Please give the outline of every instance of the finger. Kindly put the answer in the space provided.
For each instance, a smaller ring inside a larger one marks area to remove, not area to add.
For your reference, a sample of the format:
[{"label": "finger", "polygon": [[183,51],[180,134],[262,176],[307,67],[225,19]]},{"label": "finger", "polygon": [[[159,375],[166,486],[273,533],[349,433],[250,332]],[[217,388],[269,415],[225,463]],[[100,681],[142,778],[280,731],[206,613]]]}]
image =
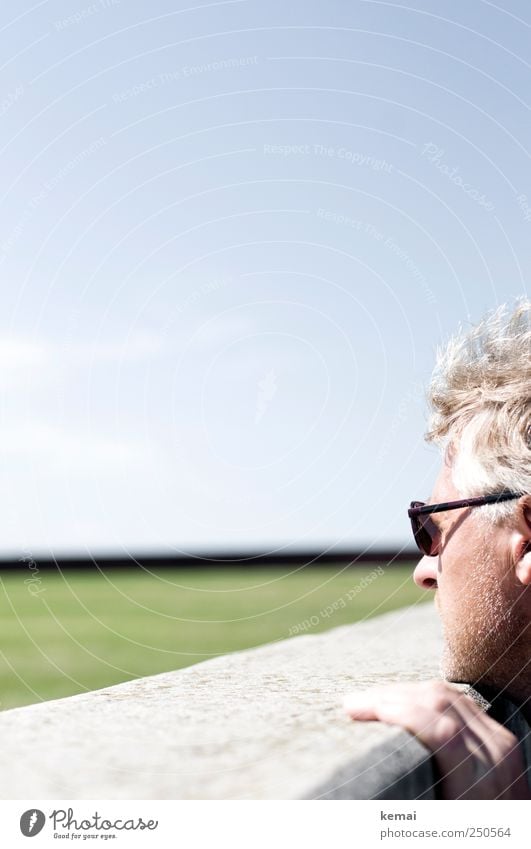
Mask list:
[{"label": "finger", "polygon": [[487,714],[480,710],[467,699],[459,704],[459,708],[467,724],[468,746],[474,761],[476,776],[470,791],[484,783],[489,787],[489,798],[527,798],[528,790],[525,764],[520,742],[514,734]]},{"label": "finger", "polygon": [[523,758],[517,738],[507,729],[485,713],[471,698],[463,694],[453,700],[453,707],[461,729],[454,739],[450,739],[433,752],[443,776],[443,795],[449,798],[525,798],[527,791]]},{"label": "finger", "polygon": [[387,685],[349,694],[344,701],[344,708],[352,718],[365,720],[374,719],[403,726],[416,735],[424,733],[435,720],[440,720],[451,707],[453,697],[460,692],[444,682],[437,681],[433,682],[419,682]]},{"label": "finger", "polygon": [[375,690],[370,690],[350,694],[345,697],[343,701],[343,708],[353,719],[365,721],[377,720],[381,719],[376,708],[377,698]]},{"label": "finger", "polygon": [[470,742],[474,749],[483,749],[490,759],[495,763],[514,753],[519,754],[519,742],[515,735],[481,709],[470,697],[464,695],[454,701],[454,706],[462,720],[470,737]]},{"label": "finger", "polygon": [[378,720],[395,724],[402,724],[403,720],[413,711],[418,710],[422,702],[421,693],[425,685],[419,682],[382,685],[348,694],[343,701],[343,707],[352,718],[363,720]]},{"label": "finger", "polygon": [[447,798],[527,798],[528,791],[523,759],[514,735],[489,716],[459,687],[443,681],[384,686],[351,694],[345,698],[344,705],[347,712],[354,720],[378,720],[401,726],[419,739],[434,755],[442,776],[443,796]]},{"label": "finger", "polygon": [[[456,710],[456,703],[461,696],[460,691],[442,682],[426,684],[414,684],[378,688],[349,695],[345,700],[345,708],[352,719],[361,720],[378,720],[402,726],[435,754],[442,773],[460,770],[461,774],[465,773],[470,780],[474,779],[474,765],[469,759],[472,749],[479,747],[480,739],[476,734],[465,732],[466,720],[463,713]],[[466,713],[471,715],[475,706]]]}]

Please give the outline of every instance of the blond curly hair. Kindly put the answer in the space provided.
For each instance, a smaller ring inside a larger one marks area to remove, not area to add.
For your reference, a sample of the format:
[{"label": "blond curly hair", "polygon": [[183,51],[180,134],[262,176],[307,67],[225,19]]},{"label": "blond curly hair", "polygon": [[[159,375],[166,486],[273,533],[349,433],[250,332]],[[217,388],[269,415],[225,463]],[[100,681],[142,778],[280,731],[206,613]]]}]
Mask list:
[{"label": "blond curly hair", "polygon": [[[426,439],[443,447],[452,465],[453,484],[464,497],[493,493],[505,488],[531,494],[531,301],[521,297],[511,310],[506,304],[486,315],[480,323],[466,330],[462,328],[438,353],[428,395],[431,414]],[[511,515],[516,502],[505,503],[481,508],[476,512],[497,521]]]}]

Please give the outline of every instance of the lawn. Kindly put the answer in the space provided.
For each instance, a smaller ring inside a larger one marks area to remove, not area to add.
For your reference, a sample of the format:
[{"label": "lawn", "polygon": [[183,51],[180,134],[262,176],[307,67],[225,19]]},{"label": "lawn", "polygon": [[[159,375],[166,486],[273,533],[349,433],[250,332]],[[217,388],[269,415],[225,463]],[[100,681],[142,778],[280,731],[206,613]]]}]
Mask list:
[{"label": "lawn", "polygon": [[40,594],[32,595],[26,582],[27,572],[0,574],[0,710],[108,686],[130,679],[175,669],[222,654],[303,633],[315,633],[403,606],[426,601],[428,594],[418,589],[411,579],[412,567],[392,567],[379,574],[373,564],[354,568],[314,568],[295,571],[273,568],[205,570],[109,571],[103,574],[86,572],[41,572]]}]

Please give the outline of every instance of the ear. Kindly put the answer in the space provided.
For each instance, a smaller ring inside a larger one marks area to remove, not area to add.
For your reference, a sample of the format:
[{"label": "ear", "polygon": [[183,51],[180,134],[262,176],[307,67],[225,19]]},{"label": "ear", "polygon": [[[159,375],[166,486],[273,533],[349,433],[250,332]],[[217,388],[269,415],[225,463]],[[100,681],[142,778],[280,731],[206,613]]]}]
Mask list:
[{"label": "ear", "polygon": [[522,585],[527,586],[531,586],[531,496],[527,495],[522,497],[518,503],[517,510],[517,522],[513,539],[513,551],[516,576]]}]

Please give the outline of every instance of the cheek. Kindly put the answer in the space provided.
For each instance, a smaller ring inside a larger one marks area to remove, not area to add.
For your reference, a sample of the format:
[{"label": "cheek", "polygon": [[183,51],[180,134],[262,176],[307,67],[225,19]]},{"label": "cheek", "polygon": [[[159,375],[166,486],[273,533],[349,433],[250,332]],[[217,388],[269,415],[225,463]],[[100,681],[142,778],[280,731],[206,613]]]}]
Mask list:
[{"label": "cheek", "polygon": [[464,531],[462,534],[456,533],[449,539],[439,557],[437,583],[438,581],[438,603],[440,609],[452,609],[466,612],[467,608],[474,605],[474,589],[476,585],[478,573],[483,569],[483,550],[478,540],[471,535],[463,544]]},{"label": "cheek", "polygon": [[502,571],[501,554],[492,533],[492,529],[478,522],[469,521],[464,523],[448,542],[440,556],[439,595],[439,604],[442,614],[455,620],[456,627],[466,627],[467,623],[483,618],[491,608],[500,610],[506,595]]}]

